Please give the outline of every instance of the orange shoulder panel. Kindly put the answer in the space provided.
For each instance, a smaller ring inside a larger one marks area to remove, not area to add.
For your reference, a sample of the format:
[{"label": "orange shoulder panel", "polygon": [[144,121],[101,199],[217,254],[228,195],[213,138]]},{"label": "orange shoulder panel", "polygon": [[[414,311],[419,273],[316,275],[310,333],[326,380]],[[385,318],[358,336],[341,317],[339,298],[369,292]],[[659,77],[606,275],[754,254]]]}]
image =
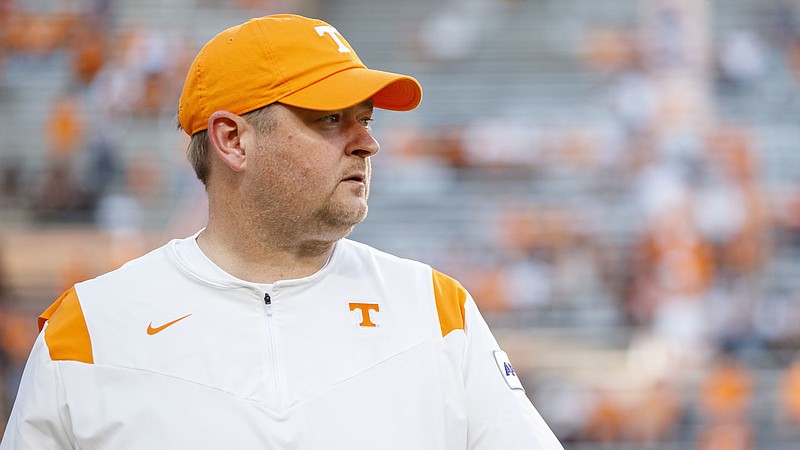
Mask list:
[{"label": "orange shoulder panel", "polygon": [[458,329],[464,330],[465,326],[465,316],[464,307],[467,297],[467,293],[464,287],[456,280],[433,269],[432,273],[434,294],[443,338],[452,331]]},{"label": "orange shoulder panel", "polygon": [[55,302],[43,312],[39,319],[39,327],[41,331],[47,321],[48,326],[45,330],[45,338],[52,360],[69,360],[93,364],[92,346],[88,330],[78,297],[74,287],[67,291]]}]

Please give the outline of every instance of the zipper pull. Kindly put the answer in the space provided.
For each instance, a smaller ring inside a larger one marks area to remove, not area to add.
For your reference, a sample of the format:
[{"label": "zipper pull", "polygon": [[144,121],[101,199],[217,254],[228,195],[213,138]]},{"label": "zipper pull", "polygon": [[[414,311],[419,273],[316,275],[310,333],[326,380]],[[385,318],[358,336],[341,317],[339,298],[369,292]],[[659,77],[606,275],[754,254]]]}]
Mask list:
[{"label": "zipper pull", "polygon": [[271,297],[269,293],[265,293],[264,296],[264,301],[267,308],[267,315],[270,316],[272,315],[271,305],[272,303]]}]

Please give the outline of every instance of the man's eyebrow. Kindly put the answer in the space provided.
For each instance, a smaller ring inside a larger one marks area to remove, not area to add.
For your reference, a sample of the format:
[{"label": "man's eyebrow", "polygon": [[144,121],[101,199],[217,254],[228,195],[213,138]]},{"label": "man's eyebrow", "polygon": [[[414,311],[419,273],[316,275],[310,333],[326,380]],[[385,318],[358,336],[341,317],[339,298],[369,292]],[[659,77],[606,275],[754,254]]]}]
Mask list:
[{"label": "man's eyebrow", "polygon": [[375,111],[374,102],[371,98],[362,102],[352,106],[346,109],[355,114],[363,114],[367,113],[371,115]]}]

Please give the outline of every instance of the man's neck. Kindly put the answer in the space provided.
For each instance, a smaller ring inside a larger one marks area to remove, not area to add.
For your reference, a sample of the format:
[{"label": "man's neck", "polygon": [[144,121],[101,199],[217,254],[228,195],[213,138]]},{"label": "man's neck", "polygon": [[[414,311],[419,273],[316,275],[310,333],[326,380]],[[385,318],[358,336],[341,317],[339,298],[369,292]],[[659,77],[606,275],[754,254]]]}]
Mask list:
[{"label": "man's neck", "polygon": [[219,267],[234,277],[251,282],[269,284],[282,280],[303,278],[312,275],[325,266],[333,251],[336,242],[311,241],[307,242],[298,241],[290,245],[282,244],[278,240],[252,234],[238,234],[227,231],[220,232],[210,224],[197,238],[198,245],[205,255]]}]

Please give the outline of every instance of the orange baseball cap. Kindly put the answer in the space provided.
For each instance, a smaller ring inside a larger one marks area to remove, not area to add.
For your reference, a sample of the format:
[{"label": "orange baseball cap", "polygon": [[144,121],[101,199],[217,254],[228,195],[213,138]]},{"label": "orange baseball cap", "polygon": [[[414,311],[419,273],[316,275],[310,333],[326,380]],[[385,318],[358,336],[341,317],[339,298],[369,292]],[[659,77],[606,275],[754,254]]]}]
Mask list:
[{"label": "orange baseball cap", "polygon": [[307,109],[331,111],[347,108],[372,98],[376,108],[400,111],[412,110],[420,103],[422,96],[421,86],[413,77],[370,69],[363,64],[352,48],[336,29],[323,21],[295,15],[284,14],[255,18],[226,30],[211,39],[201,50],[190,67],[178,105],[178,117],[181,128],[190,136],[207,128],[210,116],[214,111],[225,110],[240,115],[276,102]]}]

